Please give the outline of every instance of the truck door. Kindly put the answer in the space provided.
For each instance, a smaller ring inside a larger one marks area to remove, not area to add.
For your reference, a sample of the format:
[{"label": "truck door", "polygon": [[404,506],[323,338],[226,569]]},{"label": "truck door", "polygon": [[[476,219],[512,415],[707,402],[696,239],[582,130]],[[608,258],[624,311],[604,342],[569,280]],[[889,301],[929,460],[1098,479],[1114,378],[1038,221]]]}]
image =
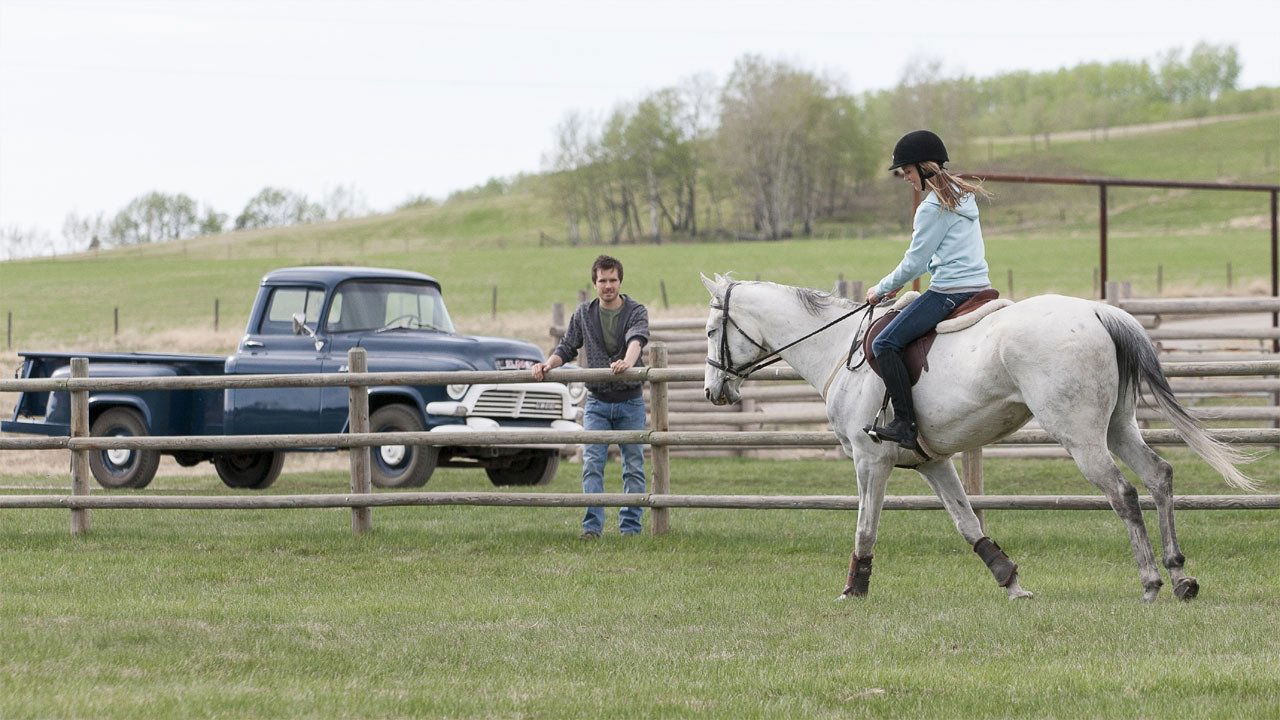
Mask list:
[{"label": "truck door", "polygon": [[[238,375],[259,374],[313,373],[322,371],[322,362],[327,348],[316,349],[316,340],[307,335],[294,335],[292,328],[292,314],[304,313],[308,327],[317,328],[325,293],[323,287],[283,285],[272,288],[266,308],[257,324],[245,337],[228,374]],[[282,434],[319,432],[321,388],[265,388],[261,389],[230,389],[226,396],[228,434]]]}]

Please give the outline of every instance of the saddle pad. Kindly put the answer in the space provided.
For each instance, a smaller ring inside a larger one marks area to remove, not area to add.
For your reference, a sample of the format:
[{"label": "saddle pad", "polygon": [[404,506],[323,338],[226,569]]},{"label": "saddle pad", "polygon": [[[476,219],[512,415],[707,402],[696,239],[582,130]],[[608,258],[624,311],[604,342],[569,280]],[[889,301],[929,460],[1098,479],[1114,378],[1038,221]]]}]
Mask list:
[{"label": "saddle pad", "polygon": [[[911,386],[915,385],[923,372],[928,370],[927,356],[937,335],[936,330],[932,330],[906,346],[903,357],[908,370]],[[876,336],[900,313],[894,309],[872,322],[863,340],[863,352],[868,364],[876,374],[880,375],[878,363],[872,352],[872,345]],[[999,292],[994,289],[986,289],[977,293],[947,316],[944,321],[950,320],[970,313],[987,303],[999,298]]]}]

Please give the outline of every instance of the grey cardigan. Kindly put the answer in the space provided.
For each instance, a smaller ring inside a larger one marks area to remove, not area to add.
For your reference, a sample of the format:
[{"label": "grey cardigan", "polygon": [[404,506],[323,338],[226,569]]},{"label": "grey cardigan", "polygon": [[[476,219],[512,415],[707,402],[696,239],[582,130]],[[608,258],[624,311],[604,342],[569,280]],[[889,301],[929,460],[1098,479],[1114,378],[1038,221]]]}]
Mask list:
[{"label": "grey cardigan", "polygon": [[[566,333],[553,351],[565,364],[577,357],[579,348],[585,347],[585,361],[583,365],[588,368],[607,368],[612,362],[623,358],[627,347],[632,340],[639,340],[642,347],[649,342],[648,313],[645,307],[624,294],[617,327],[619,352],[609,355],[605,348],[600,317],[599,298],[580,304],[569,321]],[[619,382],[587,383],[587,390],[598,399],[607,402],[621,402],[642,396],[642,383],[637,381]],[[636,363],[636,367],[644,366],[643,353]]]}]

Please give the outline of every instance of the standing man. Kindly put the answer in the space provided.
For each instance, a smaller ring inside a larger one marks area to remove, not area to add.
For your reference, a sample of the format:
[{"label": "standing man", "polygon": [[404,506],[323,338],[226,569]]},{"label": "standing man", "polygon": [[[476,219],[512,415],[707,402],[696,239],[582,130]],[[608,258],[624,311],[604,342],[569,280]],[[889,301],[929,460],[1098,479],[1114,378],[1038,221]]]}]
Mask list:
[{"label": "standing man", "polygon": [[[592,265],[591,276],[598,298],[581,304],[570,319],[565,336],[544,362],[531,367],[534,379],[543,380],[548,371],[574,359],[585,344],[585,368],[610,368],[616,374],[643,363],[640,359],[642,349],[649,339],[647,308],[620,292],[624,268],[619,260],[601,254]],[[645,427],[646,414],[641,381],[618,381],[587,384],[588,394],[585,407],[584,426],[586,430],[639,430]],[[623,490],[627,493],[644,493],[646,486],[642,444],[620,444],[623,467]],[[602,493],[608,444],[586,444],[583,456],[583,493]],[[599,539],[603,529],[604,513],[602,507],[588,507],[583,518],[581,540]],[[642,507],[623,507],[620,512],[620,531],[624,536],[640,534]]]}]

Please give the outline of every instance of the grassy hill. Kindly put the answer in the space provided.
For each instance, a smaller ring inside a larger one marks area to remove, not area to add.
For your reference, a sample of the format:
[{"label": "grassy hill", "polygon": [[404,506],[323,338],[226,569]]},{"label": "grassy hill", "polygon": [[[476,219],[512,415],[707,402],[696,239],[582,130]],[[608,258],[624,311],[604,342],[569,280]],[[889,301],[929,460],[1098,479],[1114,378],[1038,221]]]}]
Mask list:
[{"label": "grassy hill", "polygon": [[[738,276],[827,288],[838,275],[873,283],[896,263],[905,247],[910,195],[901,183],[885,177],[867,189],[847,216],[819,226],[816,237],[775,242],[706,242],[572,247],[563,242],[564,226],[536,181],[500,196],[333,223],[221,235],[180,242],[64,257],[0,263],[0,315],[14,313],[14,347],[229,350],[239,335],[260,276],[276,267],[301,264],[355,264],[397,267],[426,272],[442,280],[449,305],[462,329],[544,338],[552,302],[572,303],[578,289],[587,287],[589,261],[602,250],[619,256],[627,266],[625,290],[662,314],[661,281],[670,304],[684,313],[699,312],[705,298],[696,273],[737,270]],[[1157,266],[1162,265],[1165,294],[1226,292],[1227,262],[1232,264],[1233,292],[1265,291],[1268,262],[1268,203],[1266,193],[1113,189],[1110,194],[1111,278],[1133,281],[1137,291],[1154,292]],[[1280,183],[1280,115],[1267,115],[1104,141],[1054,142],[1049,150],[1004,145],[957,151],[958,169]],[[1097,256],[1097,191],[1089,188],[989,184],[997,196],[982,209],[993,283],[1005,291],[1011,269],[1017,296],[1049,291],[1091,295]],[[113,338],[112,310],[119,307],[121,335]],[[214,299],[221,306],[219,332],[212,332]],[[490,319],[494,286],[498,287],[498,319]]]}]

